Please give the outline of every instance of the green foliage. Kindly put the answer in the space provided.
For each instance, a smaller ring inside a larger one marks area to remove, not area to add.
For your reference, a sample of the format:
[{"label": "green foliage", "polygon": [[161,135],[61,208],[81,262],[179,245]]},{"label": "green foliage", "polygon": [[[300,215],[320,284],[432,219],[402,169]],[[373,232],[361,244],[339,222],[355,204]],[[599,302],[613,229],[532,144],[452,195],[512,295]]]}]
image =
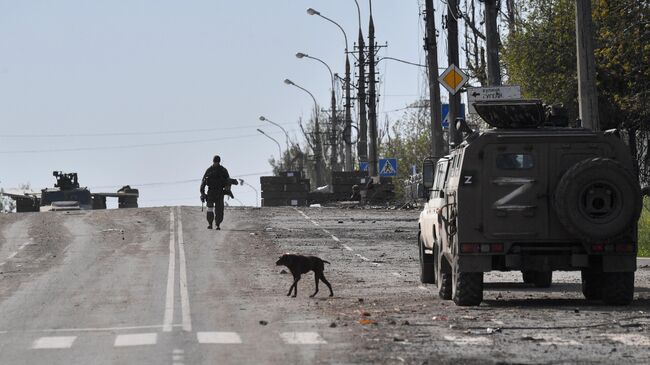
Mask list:
[{"label": "green foliage", "polygon": [[644,200],[644,208],[640,219],[638,225],[638,256],[643,257],[650,257],[650,198],[646,197]]},{"label": "green foliage", "polygon": [[430,120],[428,108],[417,108],[409,110],[403,114],[401,118],[394,123],[387,134],[386,139],[382,142],[379,152],[382,157],[391,158],[398,158],[398,169],[395,183],[396,187],[396,193],[399,195],[403,193],[403,187],[400,181],[407,179],[411,176],[411,165],[417,165],[419,172],[423,159],[431,154],[430,127]]},{"label": "green foliage", "polygon": [[[650,88],[650,29],[650,7],[647,2],[636,0],[594,0],[593,5],[593,18],[600,120],[602,129],[613,128],[622,124],[628,125],[632,122],[649,122]],[[503,57],[510,83],[521,85],[525,97],[539,98],[548,103],[563,103],[569,110],[570,119],[578,118],[577,103],[577,74],[575,24],[575,0],[524,0],[526,14],[517,26],[518,31],[510,34],[504,42]]]}]

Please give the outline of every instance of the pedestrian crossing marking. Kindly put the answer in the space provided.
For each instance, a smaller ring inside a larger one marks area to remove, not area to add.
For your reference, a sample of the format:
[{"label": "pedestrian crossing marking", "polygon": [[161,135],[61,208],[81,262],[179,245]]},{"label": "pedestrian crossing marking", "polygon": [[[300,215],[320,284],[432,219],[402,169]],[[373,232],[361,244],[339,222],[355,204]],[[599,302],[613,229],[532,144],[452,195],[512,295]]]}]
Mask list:
[{"label": "pedestrian crossing marking", "polygon": [[155,345],[157,342],[157,333],[142,333],[138,334],[129,334],[117,335],[114,343],[114,347],[138,346],[147,345]]},{"label": "pedestrian crossing marking", "polygon": [[280,333],[280,337],[284,340],[285,343],[293,345],[301,345],[324,344],[328,343],[316,332],[284,332]]},{"label": "pedestrian crossing marking", "polygon": [[197,332],[197,339],[199,343],[208,344],[238,344],[242,343],[240,336],[235,332]]},{"label": "pedestrian crossing marking", "polygon": [[39,338],[33,342],[32,347],[34,349],[66,349],[71,348],[77,336],[52,336],[50,337],[43,337]]}]

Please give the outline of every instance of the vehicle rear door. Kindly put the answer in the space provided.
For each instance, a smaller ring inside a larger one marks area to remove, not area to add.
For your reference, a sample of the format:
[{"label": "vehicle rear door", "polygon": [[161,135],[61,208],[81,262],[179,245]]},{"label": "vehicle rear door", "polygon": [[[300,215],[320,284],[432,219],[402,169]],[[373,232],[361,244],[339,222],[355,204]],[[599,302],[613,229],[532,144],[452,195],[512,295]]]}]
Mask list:
[{"label": "vehicle rear door", "polygon": [[484,182],[482,198],[483,224],[485,235],[489,238],[493,239],[514,240],[537,239],[546,235],[548,217],[549,199],[547,192],[547,146],[543,144],[517,144],[509,143],[504,145],[496,144],[487,145],[483,160]]}]

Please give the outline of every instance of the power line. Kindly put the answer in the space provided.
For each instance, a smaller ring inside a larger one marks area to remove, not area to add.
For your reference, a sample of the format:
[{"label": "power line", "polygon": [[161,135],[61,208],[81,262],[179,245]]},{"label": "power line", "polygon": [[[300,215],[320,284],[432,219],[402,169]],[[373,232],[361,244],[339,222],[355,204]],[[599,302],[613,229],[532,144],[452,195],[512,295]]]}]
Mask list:
[{"label": "power line", "polygon": [[[202,179],[189,179],[187,180],[170,181],[162,182],[152,182],[136,184],[129,184],[129,186],[134,187],[161,186],[168,185],[177,185],[189,183],[193,183],[200,182]],[[266,171],[264,172],[260,172],[243,174],[232,176],[230,177],[234,178],[238,178],[252,176],[262,176],[266,174],[271,174],[271,171]],[[108,185],[106,186],[98,186],[88,187],[92,190],[99,189],[104,189],[119,188],[124,185]]]},{"label": "power line", "polygon": [[103,150],[126,149],[133,148],[150,147],[187,144],[210,142],[235,139],[239,139],[255,137],[259,137],[259,134],[249,134],[251,135],[246,135],[227,137],[204,139],[169,142],[139,144],[112,146],[103,146],[87,147],[67,148],[51,149],[29,150],[0,150],[0,154],[6,154],[4,155],[15,154],[46,153],[61,152],[68,152],[91,151]]},{"label": "power line", "polygon": [[[0,137],[5,138],[50,138],[73,137],[91,137],[114,136],[131,136],[154,135],[189,133],[207,132],[228,130],[245,129],[266,126],[266,124],[251,124],[246,126],[226,127],[213,128],[191,129],[161,131],[135,132],[108,132],[86,133],[51,134],[1,134]],[[284,125],[294,124],[292,123],[285,123]]]}]

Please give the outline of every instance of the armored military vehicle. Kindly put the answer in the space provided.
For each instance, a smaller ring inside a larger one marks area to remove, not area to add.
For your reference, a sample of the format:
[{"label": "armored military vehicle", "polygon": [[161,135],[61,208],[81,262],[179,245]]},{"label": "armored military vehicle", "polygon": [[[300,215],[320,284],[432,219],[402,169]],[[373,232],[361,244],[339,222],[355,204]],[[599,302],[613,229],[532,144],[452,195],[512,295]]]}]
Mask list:
[{"label": "armored military vehicle", "polygon": [[418,242],[420,253],[421,279],[422,283],[436,283],[440,298],[451,299],[460,306],[478,305],[483,299],[483,274],[490,271],[521,271],[525,282],[540,287],[551,286],[553,271],[581,271],[583,295],[590,300],[603,300],[606,304],[625,305],[633,300],[637,245],[637,223],[642,206],[640,189],[629,150],[616,133],[596,132],[582,128],[568,128],[560,113],[548,113],[539,100],[519,100],[504,102],[479,102],[475,107],[480,116],[494,128],[482,133],[468,131],[467,138],[446,156],[436,161],[429,159],[424,161],[423,180],[427,193],[427,202],[420,215]]},{"label": "armored military vehicle", "polygon": [[118,208],[135,208],[139,206],[137,202],[139,195],[138,189],[133,189],[128,185],[123,187],[115,193],[92,193],[85,187],[79,185],[77,173],[66,173],[59,171],[54,171],[53,175],[56,179],[55,187],[42,189],[40,193],[31,191],[7,192],[1,194],[14,199],[16,202],[16,212],[60,211],[98,209],[106,209],[106,197],[112,197],[118,198]]}]

